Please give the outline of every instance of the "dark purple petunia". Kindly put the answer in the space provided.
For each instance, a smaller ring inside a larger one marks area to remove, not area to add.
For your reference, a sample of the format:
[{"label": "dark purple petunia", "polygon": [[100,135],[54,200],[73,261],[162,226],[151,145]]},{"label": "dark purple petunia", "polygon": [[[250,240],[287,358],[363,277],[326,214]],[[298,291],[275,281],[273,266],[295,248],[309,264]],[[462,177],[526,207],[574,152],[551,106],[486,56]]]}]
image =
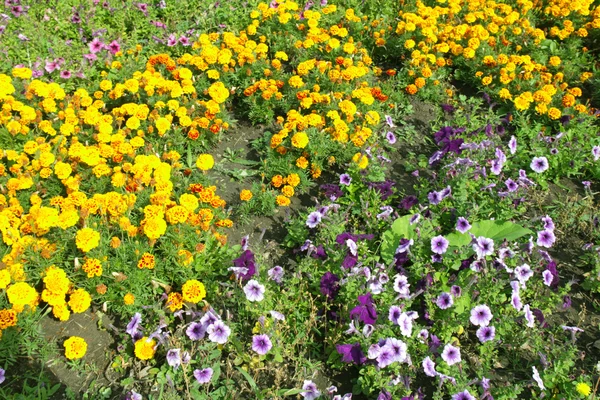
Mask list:
[{"label": "dark purple petunia", "polygon": [[316,250],[311,253],[311,257],[322,260],[326,259],[328,257],[323,245],[319,245],[316,249]]},{"label": "dark purple petunia", "polygon": [[384,389],[382,389],[382,390],[379,395],[378,394],[377,400],[392,400],[393,398],[390,392],[389,392]]},{"label": "dark purple petunia", "polygon": [[340,278],[333,273],[328,271],[322,277],[320,283],[320,290],[322,294],[331,300],[336,297],[340,289],[339,284]]},{"label": "dark purple petunia", "polygon": [[462,145],[465,141],[461,138],[457,138],[459,139],[454,139],[450,141],[442,148],[442,152],[447,153],[451,152],[457,155],[461,154],[463,150]]},{"label": "dark purple petunia", "polygon": [[324,195],[332,201],[334,201],[339,198],[343,196],[343,193],[338,185],[334,184],[324,184],[320,186],[320,190],[324,193]]},{"label": "dark purple petunia", "polygon": [[360,304],[350,311],[350,318],[358,317],[358,319],[367,324],[371,324],[372,325],[376,323],[377,317],[376,311],[374,307],[371,292],[364,295],[358,296],[358,300]]},{"label": "dark purple petunia", "polygon": [[449,113],[451,113],[455,111],[455,107],[449,104],[442,104],[441,106],[443,111]]},{"label": "dark purple petunia", "polygon": [[349,253],[348,253],[344,259],[342,263],[342,267],[348,269],[349,269],[355,266],[358,262],[358,257]]},{"label": "dark purple petunia", "polygon": [[415,195],[410,195],[405,197],[400,201],[399,207],[407,211],[409,210],[414,206],[418,204],[418,199]]},{"label": "dark purple petunia", "polygon": [[393,186],[396,184],[392,181],[387,180],[383,182],[372,182],[368,183],[368,187],[371,188],[375,189],[380,195],[382,200],[385,200],[393,194]]},{"label": "dark purple petunia", "polygon": [[356,342],[357,343],[351,344],[336,345],[336,348],[339,354],[342,355],[342,362],[353,363],[359,365],[363,364],[367,359],[367,358],[362,351],[360,343]]},{"label": "dark purple petunia", "polygon": [[248,280],[256,274],[256,266],[255,262],[254,255],[251,250],[247,250],[240,254],[242,255],[233,261],[234,266],[238,268],[246,268],[248,271],[240,276],[243,280]]},{"label": "dark purple petunia", "polygon": [[566,295],[563,298],[563,306],[562,304],[563,309],[567,309],[571,307],[572,301],[570,296]]},{"label": "dark purple petunia", "polygon": [[556,267],[557,265],[555,261],[552,261],[547,264],[546,269],[548,271],[552,274],[552,281],[551,281],[549,286],[552,288],[556,288],[558,285],[560,281],[557,269]]},{"label": "dark purple petunia", "polygon": [[532,312],[535,317],[536,321],[537,321],[540,323],[540,327],[542,328],[546,328],[549,326],[547,322],[546,323],[545,318],[542,311],[539,309],[533,309]]}]

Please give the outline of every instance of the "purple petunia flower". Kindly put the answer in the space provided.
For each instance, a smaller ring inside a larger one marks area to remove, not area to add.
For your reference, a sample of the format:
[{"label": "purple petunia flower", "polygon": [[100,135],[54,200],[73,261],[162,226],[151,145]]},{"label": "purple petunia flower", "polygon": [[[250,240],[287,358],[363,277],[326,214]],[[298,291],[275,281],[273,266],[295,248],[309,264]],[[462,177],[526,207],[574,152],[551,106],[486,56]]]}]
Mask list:
[{"label": "purple petunia flower", "polygon": [[396,137],[393,132],[389,131],[386,134],[386,139],[390,145],[391,145],[395,144],[397,140]]},{"label": "purple petunia flower", "polygon": [[1,368],[0,369],[0,384],[2,384],[5,380],[6,379],[5,374],[5,370]]},{"label": "purple petunia flower", "polygon": [[474,307],[471,311],[470,322],[477,326],[487,326],[491,320],[493,316],[490,309],[487,305],[479,305]]},{"label": "purple petunia flower", "polygon": [[451,295],[456,298],[460,297],[462,292],[461,287],[456,285],[453,285],[450,290]]},{"label": "purple petunia flower", "polygon": [[478,400],[473,395],[472,396],[468,390],[465,390],[465,391],[455,394],[452,396],[452,400]]},{"label": "purple petunia flower", "polygon": [[400,297],[407,298],[410,294],[409,290],[410,284],[408,283],[408,279],[406,276],[402,275],[396,275],[395,279],[394,280],[394,288],[393,286],[395,292],[399,293]]},{"label": "purple petunia flower", "polygon": [[299,394],[306,400],[314,400],[318,398],[321,394],[319,390],[318,391],[317,386],[313,381],[309,380],[305,380],[302,389],[305,390]]},{"label": "purple petunia flower", "polygon": [[212,368],[206,368],[201,370],[199,369],[194,370],[193,374],[197,381],[201,384],[206,384],[210,382],[213,374],[213,372]]},{"label": "purple petunia flower", "polygon": [[447,239],[442,236],[437,236],[431,239],[431,248],[432,252],[439,255],[443,254],[447,251],[449,243]]},{"label": "purple petunia flower", "polygon": [[65,71],[61,71],[60,76],[61,78],[66,79],[70,79],[72,75],[70,71],[68,70],[63,70]]},{"label": "purple petunia flower", "polygon": [[428,194],[428,199],[431,205],[436,205],[440,203],[442,199],[440,193],[436,191],[433,191]]},{"label": "purple petunia flower", "polygon": [[321,293],[329,299],[334,299],[337,295],[339,291],[339,284],[340,278],[333,273],[328,271],[322,277],[320,283],[320,289]]},{"label": "purple petunia flower", "polygon": [[131,320],[130,321],[127,326],[126,331],[130,336],[134,336],[137,332],[142,321],[140,313],[135,313]]},{"label": "purple petunia flower", "polygon": [[400,326],[401,334],[406,337],[410,337],[412,334],[412,327],[413,329],[412,321],[413,321],[411,317],[406,313],[402,313],[399,318],[398,321],[398,325]]},{"label": "purple petunia flower", "polygon": [[418,199],[415,195],[410,195],[405,197],[400,201],[399,207],[407,211],[409,210],[418,203]]},{"label": "purple petunia flower", "polygon": [[363,364],[367,359],[367,358],[362,351],[360,343],[356,342],[357,343],[350,344],[336,345],[336,349],[339,354],[342,355],[342,362],[351,363],[358,365]]},{"label": "purple petunia flower", "polygon": [[460,349],[450,344],[446,344],[448,345],[445,345],[444,349],[441,355],[443,360],[450,366],[455,364],[459,362],[461,362],[461,358]]},{"label": "purple petunia flower", "polygon": [[501,172],[503,167],[503,163],[500,161],[496,159],[495,159],[491,161],[491,165],[490,170],[494,175],[500,175]]},{"label": "purple petunia flower", "polygon": [[444,310],[450,308],[453,304],[453,300],[452,296],[448,293],[446,292],[442,292],[438,297],[436,301],[436,305],[441,309]]},{"label": "purple petunia flower", "polygon": [[345,173],[340,175],[340,185],[342,185],[349,186],[352,181],[352,179],[349,174],[348,174]]},{"label": "purple petunia flower", "polygon": [[495,327],[491,326],[484,326],[480,328],[476,331],[476,335],[480,341],[482,343],[493,340],[495,337]]},{"label": "purple petunia flower", "polygon": [[594,146],[592,149],[592,153],[593,159],[594,161],[598,161],[600,158],[600,146]]},{"label": "purple petunia flower", "polygon": [[272,343],[270,339],[265,333],[261,335],[257,335],[253,336],[252,345],[252,350],[261,355],[265,355],[272,347]]},{"label": "purple petunia flower", "polygon": [[377,317],[376,311],[374,306],[372,296],[370,292],[364,295],[358,296],[358,300],[360,304],[350,311],[350,318],[358,317],[358,319],[367,324],[371,324],[372,325],[376,323]]},{"label": "purple petunia flower", "polygon": [[204,338],[206,331],[206,327],[204,324],[196,322],[192,322],[186,331],[186,334],[191,340],[196,341],[201,339]]},{"label": "purple petunia flower", "polygon": [[388,317],[391,322],[396,325],[399,325],[399,321],[400,317],[402,314],[402,309],[399,307],[394,305],[390,307]]},{"label": "purple petunia flower", "polygon": [[390,115],[385,115],[385,118],[386,122],[390,128],[392,128],[396,125],[394,125],[392,119]]},{"label": "purple petunia flower", "polygon": [[437,375],[437,371],[435,369],[435,364],[431,359],[429,356],[423,360],[422,365],[425,374],[430,377],[434,377]]},{"label": "purple petunia flower", "polygon": [[170,349],[167,353],[166,358],[169,365],[176,370],[180,365],[181,363],[181,350],[179,349]]},{"label": "purple petunia flower", "polygon": [[88,46],[92,54],[95,54],[99,52],[105,48],[105,44],[98,38],[94,38],[91,42],[88,43]]},{"label": "purple petunia flower", "polygon": [[547,248],[551,248],[554,243],[556,239],[555,235],[554,235],[553,231],[545,229],[546,230],[540,231],[538,233],[537,245],[543,247]]},{"label": "purple petunia flower", "polygon": [[509,178],[505,182],[506,187],[509,192],[515,192],[518,188],[518,184],[513,180]]},{"label": "purple petunia flower", "polygon": [[517,140],[515,136],[511,136],[511,138],[509,141],[508,145],[510,153],[514,155],[516,153],[517,149]]},{"label": "purple petunia flower", "polygon": [[257,280],[252,279],[245,285],[243,289],[247,299],[252,302],[259,302],[263,300],[265,291],[265,286],[260,284]]},{"label": "purple petunia flower", "polygon": [[314,228],[318,226],[322,219],[322,215],[319,211],[314,211],[309,214],[306,221],[306,225],[310,228]]},{"label": "purple petunia flower", "polygon": [[535,323],[535,318],[532,312],[531,311],[529,304],[526,304],[523,308],[525,318],[527,322],[527,324],[526,325],[531,328],[534,327]]},{"label": "purple petunia flower", "polygon": [[240,278],[243,280],[248,280],[257,273],[256,266],[254,255],[251,250],[245,250],[237,259],[233,260],[234,268],[237,268],[240,272],[236,274],[236,278]]},{"label": "purple petunia flower", "polygon": [[541,173],[547,170],[549,167],[548,161],[546,157],[534,157],[530,165],[531,169],[535,172],[537,173]]},{"label": "purple petunia flower", "polygon": [[215,343],[222,344],[226,343],[231,332],[230,328],[221,321],[217,321],[208,327],[207,332],[209,335],[209,340]]},{"label": "purple petunia flower", "polygon": [[284,272],[283,268],[280,266],[276,266],[270,269],[269,269],[267,273],[269,278],[277,283],[281,283],[283,278]]},{"label": "purple petunia flower", "polygon": [[463,217],[459,217],[457,220],[456,226],[456,230],[460,231],[459,232],[464,234],[465,233],[472,228],[471,227],[471,226],[467,219]]},{"label": "purple petunia flower", "polygon": [[106,46],[111,53],[111,54],[115,55],[117,53],[121,50],[119,43],[115,40],[114,40],[107,46]]},{"label": "purple petunia flower", "polygon": [[545,285],[550,287],[551,286],[554,279],[554,277],[553,273],[549,270],[545,270],[542,272],[543,280]]},{"label": "purple petunia flower", "polygon": [[494,240],[480,236],[475,241],[473,245],[473,249],[477,254],[479,260],[489,255],[493,254],[494,250]]}]

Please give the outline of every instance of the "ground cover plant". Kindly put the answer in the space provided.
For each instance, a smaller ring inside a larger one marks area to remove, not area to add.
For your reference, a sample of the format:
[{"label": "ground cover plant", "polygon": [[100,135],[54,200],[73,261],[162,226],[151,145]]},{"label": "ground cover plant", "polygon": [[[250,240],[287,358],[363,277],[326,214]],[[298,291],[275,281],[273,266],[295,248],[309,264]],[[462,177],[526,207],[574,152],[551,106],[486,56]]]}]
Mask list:
[{"label": "ground cover plant", "polygon": [[332,1],[134,2],[130,1],[36,2],[5,0],[0,19],[0,106],[0,394],[7,398],[230,399],[234,398],[439,399],[597,398],[600,381],[600,251],[598,195],[600,164],[597,57],[600,35],[600,6],[594,2]]}]

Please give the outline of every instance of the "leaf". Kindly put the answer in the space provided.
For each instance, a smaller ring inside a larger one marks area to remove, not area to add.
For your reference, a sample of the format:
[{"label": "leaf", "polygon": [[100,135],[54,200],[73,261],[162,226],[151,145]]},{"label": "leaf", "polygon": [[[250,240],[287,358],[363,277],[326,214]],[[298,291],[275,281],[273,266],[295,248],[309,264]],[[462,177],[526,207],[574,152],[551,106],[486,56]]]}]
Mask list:
[{"label": "leaf", "polygon": [[[473,235],[477,237],[481,236],[492,239],[496,242],[502,241],[504,240],[513,241],[527,235],[533,234],[532,231],[517,224],[508,221],[504,222],[502,221],[488,220],[474,223],[470,231]],[[468,245],[471,243],[471,237],[468,232],[463,234],[455,232],[446,236],[446,239],[450,242],[449,245],[453,247],[460,247]]]},{"label": "leaf", "polygon": [[277,348],[274,353],[274,361],[278,363],[279,363],[283,362],[283,358],[279,350]]},{"label": "leaf", "polygon": [[291,396],[299,394],[305,391],[302,389],[282,389],[277,393],[281,396]]},{"label": "leaf", "polygon": [[258,387],[256,383],[252,377],[244,370],[240,367],[236,367],[239,371],[246,379],[255,393],[257,397],[257,398],[262,399],[263,397],[262,393],[258,390]]},{"label": "leaf", "polygon": [[396,249],[398,246],[399,242],[402,238],[411,239],[415,237],[415,232],[414,228],[410,223],[411,215],[406,215],[395,220],[390,229],[383,233],[381,253],[382,258],[388,263],[392,263]]}]

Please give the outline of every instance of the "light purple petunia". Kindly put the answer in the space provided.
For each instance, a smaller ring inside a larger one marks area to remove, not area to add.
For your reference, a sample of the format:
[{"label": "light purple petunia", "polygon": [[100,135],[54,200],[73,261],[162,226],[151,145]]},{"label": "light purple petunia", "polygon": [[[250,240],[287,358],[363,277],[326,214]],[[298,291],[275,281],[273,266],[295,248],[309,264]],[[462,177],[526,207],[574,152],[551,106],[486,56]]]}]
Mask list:
[{"label": "light purple petunia", "polygon": [[555,228],[554,222],[550,216],[547,215],[541,219],[544,224],[544,229],[547,230],[553,231]]},{"label": "light purple petunia", "polygon": [[440,193],[436,191],[433,191],[428,194],[428,198],[429,202],[433,205],[435,205],[439,204],[442,200],[441,194]]},{"label": "light purple petunia", "polygon": [[130,321],[127,326],[126,331],[130,336],[134,336],[137,332],[141,323],[141,314],[136,312]]},{"label": "light purple petunia", "polygon": [[276,266],[268,270],[268,276],[269,278],[277,283],[281,283],[283,278],[284,272],[283,268],[280,266]]},{"label": "light purple petunia", "polygon": [[463,217],[459,217],[457,220],[456,226],[456,230],[460,231],[459,232],[464,234],[465,233],[471,229],[471,226],[467,219]]},{"label": "light purple petunia", "polygon": [[525,318],[527,322],[527,324],[526,325],[531,328],[534,327],[535,323],[535,318],[530,308],[529,304],[526,304],[523,308]]},{"label": "light purple petunia", "polygon": [[222,344],[226,343],[231,333],[231,329],[221,321],[217,321],[208,327],[207,332],[209,335],[209,340],[215,343]]},{"label": "light purple petunia", "polygon": [[543,281],[546,286],[551,286],[552,283],[554,279],[554,276],[551,271],[547,270],[542,271]]},{"label": "light purple petunia", "polygon": [[425,374],[430,377],[434,377],[437,375],[437,371],[435,369],[435,364],[431,359],[429,356],[423,360],[422,365]]},{"label": "light purple petunia", "polygon": [[305,390],[299,394],[306,400],[314,400],[318,398],[321,394],[319,390],[318,391],[317,386],[313,381],[309,380],[305,380],[302,389]]},{"label": "light purple petunia", "polygon": [[538,386],[541,390],[545,390],[545,387],[543,382],[536,367],[534,366],[532,366],[533,375],[532,376],[534,380],[537,384]]},{"label": "light purple petunia", "polygon": [[491,320],[493,316],[490,309],[487,305],[476,305],[471,311],[470,322],[477,326],[487,326]]},{"label": "light purple petunia", "polygon": [[206,384],[210,382],[213,374],[213,370],[210,368],[206,368],[201,370],[199,369],[194,370],[193,374],[196,380],[201,384]]},{"label": "light purple petunia", "polygon": [[72,73],[68,70],[64,70],[60,72],[60,77],[64,79],[70,79],[72,75]]},{"label": "light purple petunia", "polygon": [[171,349],[167,352],[166,357],[167,361],[168,365],[169,365],[176,370],[180,365],[181,363],[181,350],[179,349]]},{"label": "light purple petunia", "polygon": [[243,289],[247,299],[251,302],[259,302],[263,300],[265,291],[265,286],[260,284],[257,280],[250,279]]},{"label": "light purple petunia", "polygon": [[407,345],[401,340],[394,338],[388,338],[384,347],[388,347],[391,349],[394,361],[401,363],[406,361],[408,356],[407,349]]},{"label": "light purple petunia", "polygon": [[319,211],[314,211],[309,214],[306,221],[306,225],[310,228],[315,228],[318,226],[322,219],[322,215]]},{"label": "light purple petunia", "polygon": [[465,390],[465,391],[455,394],[452,396],[452,400],[478,400],[473,395],[472,396],[468,390]]},{"label": "light purple petunia", "polygon": [[394,292],[395,290],[398,294],[399,292],[400,297],[404,298],[409,297],[410,293],[409,289],[410,285],[408,282],[408,278],[406,276],[402,275],[396,275],[394,282]]},{"label": "light purple petunia", "polygon": [[188,328],[186,330],[186,334],[191,340],[196,341],[201,339],[205,337],[207,327],[204,324],[196,322],[192,322]]},{"label": "light purple petunia", "polygon": [[594,161],[598,161],[600,158],[600,146],[594,146],[592,149],[592,153],[593,159]]},{"label": "light purple petunia", "polygon": [[495,337],[495,327],[493,326],[484,326],[480,328],[476,331],[476,335],[482,344],[483,343],[493,340]]},{"label": "light purple petunia", "polygon": [[528,264],[523,264],[523,265],[516,267],[514,271],[516,277],[523,286],[534,274],[533,272]]},{"label": "light purple petunia", "polygon": [[499,160],[495,159],[491,161],[491,165],[490,170],[494,175],[500,175],[501,172],[503,168],[503,163]]},{"label": "light purple petunia", "polygon": [[412,321],[413,321],[411,317],[406,313],[402,313],[398,320],[398,325],[400,326],[401,334],[406,337],[410,337],[412,333],[412,327],[413,329]]},{"label": "light purple petunia", "polygon": [[340,175],[340,184],[342,185],[349,186],[352,181],[352,179],[349,174],[348,174],[345,173]]},{"label": "light purple petunia", "polygon": [[511,139],[510,139],[508,144],[510,153],[514,155],[516,153],[517,149],[517,140],[515,136],[511,136]]},{"label": "light purple petunia", "polygon": [[460,286],[454,285],[453,285],[450,290],[451,295],[456,298],[460,297],[462,293],[462,290]]},{"label": "light purple petunia", "polygon": [[453,300],[452,296],[448,293],[446,292],[442,292],[438,297],[436,301],[436,305],[441,309],[444,310],[450,308],[453,304]]},{"label": "light purple petunia", "polygon": [[393,132],[389,131],[386,134],[386,139],[390,145],[391,145],[395,144],[397,140],[396,137]]},{"label": "light purple petunia", "polygon": [[380,349],[376,359],[378,368],[384,368],[390,365],[395,362],[395,358],[393,349],[389,346],[387,344],[380,348]]},{"label": "light purple petunia", "polygon": [[513,180],[509,178],[505,182],[508,192],[513,192],[517,191],[518,187],[518,183]]},{"label": "light purple petunia", "polygon": [[441,355],[443,360],[450,366],[455,364],[461,362],[461,358],[460,349],[450,344],[446,344],[443,351]]},{"label": "light purple petunia", "polygon": [[556,239],[556,238],[552,230],[550,230],[544,229],[546,230],[540,231],[538,233],[537,245],[543,247],[547,248],[551,248],[554,243]]},{"label": "light purple petunia", "polygon": [[447,239],[440,235],[435,237],[431,239],[431,249],[433,253],[441,255],[445,253],[446,252],[448,248],[449,242]]},{"label": "light purple petunia", "polygon": [[2,384],[5,380],[6,379],[5,374],[5,370],[1,368],[0,369],[0,384]]},{"label": "light purple petunia", "polygon": [[396,125],[393,124],[392,117],[389,115],[385,115],[385,118],[386,122],[390,128],[392,128]]},{"label": "light purple petunia", "polygon": [[263,334],[261,335],[257,335],[253,336],[252,345],[252,350],[253,350],[260,355],[265,355],[272,347],[272,343],[268,335]]},{"label": "light purple petunia", "polygon": [[396,325],[399,325],[399,319],[402,314],[402,309],[399,307],[394,305],[390,307],[388,317],[391,322]]},{"label": "light purple petunia", "polygon": [[548,161],[546,157],[534,157],[530,165],[531,169],[535,172],[537,173],[541,173],[547,170],[549,167]]},{"label": "light purple petunia", "polygon": [[478,259],[481,259],[489,255],[492,255],[494,251],[494,242],[492,239],[481,236],[476,239],[473,245],[473,249],[477,254]]}]

